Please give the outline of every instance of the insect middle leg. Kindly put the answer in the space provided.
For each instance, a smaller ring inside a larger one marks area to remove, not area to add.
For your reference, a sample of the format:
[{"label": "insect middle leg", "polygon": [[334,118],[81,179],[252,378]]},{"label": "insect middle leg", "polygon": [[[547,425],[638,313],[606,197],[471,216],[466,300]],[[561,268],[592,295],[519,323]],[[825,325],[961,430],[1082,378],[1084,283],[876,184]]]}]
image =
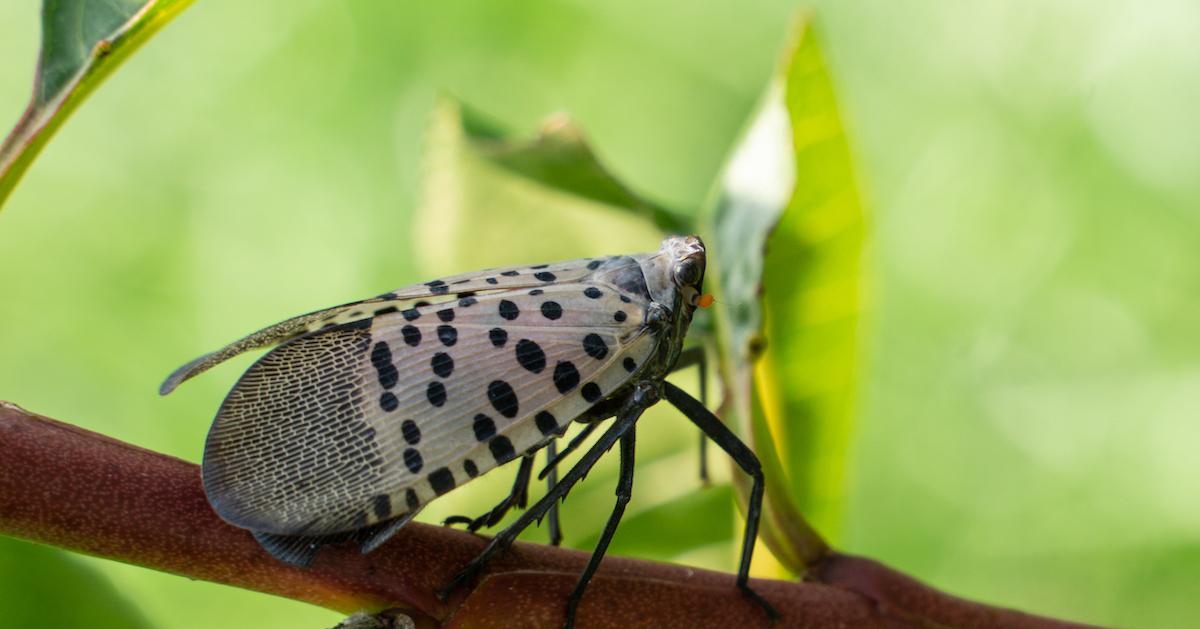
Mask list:
[{"label": "insect middle leg", "polygon": [[[449,516],[443,520],[443,525],[466,524],[468,531],[474,532],[481,528],[490,528],[499,522],[513,506],[524,509],[526,505],[534,456],[532,452],[523,456],[522,460],[509,495],[490,511],[476,518],[458,515]],[[551,491],[557,483],[557,473],[556,466],[560,459],[556,455],[555,443],[551,441],[546,445],[547,457],[547,466],[539,476],[547,475],[547,491]],[[559,505],[555,502],[547,513],[549,541],[551,545],[558,546],[563,541],[559,519]]]},{"label": "insect middle leg", "polygon": [[748,583],[750,565],[762,509],[764,482],[761,466],[755,454],[710,411],[702,404],[678,387],[668,382],[664,382],[664,398],[696,425],[737,463],[753,479],[746,515],[746,520],[740,561],[736,583],[742,593],[757,603],[771,619],[779,619],[779,614],[772,605],[750,587]]},{"label": "insect middle leg", "polygon": [[619,524],[631,496],[634,477],[634,463],[636,426],[631,426],[620,441],[620,468],[616,494],[616,502],[594,550],[584,571],[579,578],[567,602],[567,614],[566,629],[572,629],[577,608],[592,577],[598,568]]},{"label": "insect middle leg", "polygon": [[522,458],[510,493],[498,504],[486,513],[474,519],[464,516],[450,516],[443,521],[444,525],[461,524],[466,524],[469,531],[473,532],[484,527],[491,527],[498,523],[513,507],[523,508],[526,506],[534,456],[532,453],[527,453]]},{"label": "insect middle leg", "polygon": [[[549,542],[553,546],[560,546],[562,539],[562,534],[559,516],[559,502],[556,501],[549,510],[547,515]],[[550,465],[557,459],[556,452],[557,448],[555,441],[551,441],[545,446],[548,471],[546,478],[547,486],[547,493],[551,492],[558,483],[558,477],[556,465]]]},{"label": "insect middle leg", "polygon": [[548,461],[538,475],[539,480],[547,477],[556,468],[559,463],[577,449],[594,431],[599,424],[593,422],[585,425],[585,427],[576,434],[561,452],[557,452],[553,454],[548,454]]}]

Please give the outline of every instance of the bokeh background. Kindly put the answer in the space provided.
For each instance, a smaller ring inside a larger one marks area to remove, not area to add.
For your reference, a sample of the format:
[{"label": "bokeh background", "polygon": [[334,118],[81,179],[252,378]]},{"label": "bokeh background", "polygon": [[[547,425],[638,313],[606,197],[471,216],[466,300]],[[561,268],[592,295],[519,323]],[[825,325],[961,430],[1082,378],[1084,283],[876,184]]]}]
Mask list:
[{"label": "bokeh background", "polygon": [[[870,221],[865,363],[840,525],[824,532],[846,551],[868,555],[964,597],[1085,621],[1137,627],[1186,627],[1200,611],[1200,421],[1200,6],[1191,0],[814,2],[856,158]],[[423,132],[438,92],[452,93],[517,130],[532,130],[549,111],[570,110],[614,170],[643,194],[674,207],[696,209],[760,94],[797,5],[791,2],[385,2],[317,0],[200,0],[130,60],[75,114],[31,169],[0,217],[0,398],[126,441],[197,462],[211,414],[246,360],[209,373],[164,400],[154,393],[161,378],[179,363],[290,314],[377,293],[440,273],[436,242],[414,247]],[[19,626],[323,627],[340,618],[307,605],[2,539],[0,543],[0,615]],[[696,441],[680,418],[662,411],[644,423],[636,498],[613,551],[732,570],[736,524],[728,488],[702,489],[692,474]],[[0,124],[15,123],[27,97],[38,43],[38,1],[0,3]],[[600,469],[565,505],[567,543],[587,547],[611,503],[611,467]],[[498,472],[439,502],[422,519],[482,511],[507,488],[511,472]],[[588,245],[616,252],[646,242],[616,226]],[[491,252],[497,263],[538,260],[538,245],[514,238],[510,249]]]}]

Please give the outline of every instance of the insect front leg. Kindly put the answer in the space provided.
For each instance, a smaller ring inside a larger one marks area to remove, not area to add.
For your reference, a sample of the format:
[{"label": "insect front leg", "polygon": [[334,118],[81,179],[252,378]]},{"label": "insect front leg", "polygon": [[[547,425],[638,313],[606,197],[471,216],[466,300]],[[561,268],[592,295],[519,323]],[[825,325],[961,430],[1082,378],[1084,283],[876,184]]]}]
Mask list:
[{"label": "insect front leg", "polygon": [[748,502],[741,557],[737,577],[737,585],[745,595],[755,601],[771,619],[778,619],[780,615],[769,602],[751,588],[748,583],[750,564],[762,509],[764,482],[761,466],[755,454],[710,411],[701,403],[670,382],[664,382],[664,394],[666,399],[696,425],[737,463],[754,480]]},{"label": "insect front leg", "polygon": [[474,519],[464,516],[452,516],[445,519],[442,524],[449,525],[462,523],[467,525],[467,530],[473,532],[484,527],[490,528],[499,522],[513,507],[524,508],[527,502],[534,455],[528,452],[522,458],[510,493],[498,504],[486,513]]},{"label": "insect front leg", "polygon": [[552,505],[564,497],[590,470],[604,453],[611,449],[636,422],[646,408],[658,401],[657,393],[653,385],[644,382],[636,388],[629,403],[617,415],[612,424],[583,455],[580,459],[546,495],[518,517],[513,523],[498,533],[477,557],[465,566],[438,594],[444,601],[454,589],[477,576],[495,554],[508,548],[520,533],[531,524],[545,515]]}]

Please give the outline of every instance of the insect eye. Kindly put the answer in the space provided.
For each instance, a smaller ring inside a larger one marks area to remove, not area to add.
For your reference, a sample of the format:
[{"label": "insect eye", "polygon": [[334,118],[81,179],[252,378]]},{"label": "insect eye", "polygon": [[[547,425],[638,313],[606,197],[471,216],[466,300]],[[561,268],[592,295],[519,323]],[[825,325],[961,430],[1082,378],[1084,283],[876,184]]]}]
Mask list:
[{"label": "insect eye", "polygon": [[674,274],[676,283],[681,286],[688,286],[697,284],[700,281],[702,272],[699,265],[692,260],[688,259],[681,262],[674,268]]}]

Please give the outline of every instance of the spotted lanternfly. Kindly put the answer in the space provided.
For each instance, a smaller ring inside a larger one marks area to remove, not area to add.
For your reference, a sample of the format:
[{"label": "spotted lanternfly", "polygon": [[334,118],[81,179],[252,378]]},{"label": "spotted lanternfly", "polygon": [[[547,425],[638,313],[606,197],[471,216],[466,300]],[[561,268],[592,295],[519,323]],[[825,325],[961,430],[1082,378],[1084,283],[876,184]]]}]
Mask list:
[{"label": "spotted lanternfly", "polygon": [[164,396],[186,380],[244,351],[278,345],[245,372],[219,408],[206,442],[202,470],[205,491],[214,509],[226,521],[249,530],[276,559],[307,566],[323,544],[355,540],[366,553],[383,543],[433,499],[513,459],[522,459],[515,494],[471,527],[494,524],[515,501],[522,504],[533,453],[562,435],[571,421],[586,423],[588,432],[604,419],[616,418],[573,467],[448,584],[443,595],[476,575],[492,555],[508,547],[520,532],[552,509],[608,449],[620,442],[618,503],[567,605],[568,625],[619,521],[632,486],[636,421],[645,409],[665,397],[753,477],[737,585],[773,618],[776,611],[748,586],[748,570],[761,508],[763,479],[757,459],[704,405],[664,379],[671,370],[682,365],[683,341],[695,309],[712,301],[701,294],[706,252],[699,237],[668,237],[657,252],[482,271],[412,285],[377,297],[305,314],[264,329],[178,368],[159,388]]}]

